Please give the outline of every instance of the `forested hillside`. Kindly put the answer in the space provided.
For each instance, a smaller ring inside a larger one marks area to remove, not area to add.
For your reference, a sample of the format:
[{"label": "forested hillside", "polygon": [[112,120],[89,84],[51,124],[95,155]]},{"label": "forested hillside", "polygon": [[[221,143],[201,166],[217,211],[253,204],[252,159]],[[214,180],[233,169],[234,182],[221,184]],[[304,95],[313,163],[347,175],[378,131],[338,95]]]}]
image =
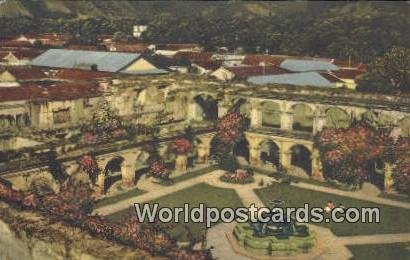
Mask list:
[{"label": "forested hillside", "polygon": [[[257,2],[238,1],[218,2],[145,1],[74,1],[44,0],[30,1],[0,0],[0,35],[16,35],[29,32],[59,32],[96,38],[96,34],[112,34],[116,32],[122,32],[127,35],[132,34],[132,25],[144,23],[148,25],[148,30],[143,35],[143,41],[162,43],[172,42],[176,43],[197,42],[211,50],[218,46],[225,46],[232,50],[240,47],[248,52],[319,56],[331,57],[345,59],[351,58],[365,62],[371,62],[376,57],[382,55],[393,46],[410,47],[410,5],[406,2]],[[93,45],[93,40],[85,41]]]}]

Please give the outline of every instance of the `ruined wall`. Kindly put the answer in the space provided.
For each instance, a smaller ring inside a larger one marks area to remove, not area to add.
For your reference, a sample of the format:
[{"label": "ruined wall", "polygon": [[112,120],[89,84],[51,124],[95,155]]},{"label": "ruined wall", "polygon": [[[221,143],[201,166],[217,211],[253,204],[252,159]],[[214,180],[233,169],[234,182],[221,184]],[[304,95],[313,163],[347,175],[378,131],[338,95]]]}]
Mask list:
[{"label": "ruined wall", "polygon": [[0,259],[5,260],[17,260],[21,259],[28,260],[64,260],[68,259],[77,260],[112,259],[154,259],[150,255],[145,252],[98,239],[92,237],[76,228],[71,227],[59,222],[52,222],[43,216],[31,212],[19,211],[0,201]]}]

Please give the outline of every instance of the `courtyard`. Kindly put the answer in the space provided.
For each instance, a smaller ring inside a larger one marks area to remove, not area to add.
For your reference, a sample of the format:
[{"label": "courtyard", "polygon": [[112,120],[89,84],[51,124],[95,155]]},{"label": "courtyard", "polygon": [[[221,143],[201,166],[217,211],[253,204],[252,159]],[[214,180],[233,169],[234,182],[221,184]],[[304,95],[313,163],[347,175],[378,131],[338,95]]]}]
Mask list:
[{"label": "courtyard", "polygon": [[[410,216],[410,203],[403,202],[372,196],[365,196],[350,192],[304,182],[290,183],[279,183],[273,178],[255,171],[254,176],[255,182],[247,184],[236,184],[223,182],[219,179],[223,171],[210,169],[199,174],[194,174],[170,185],[166,186],[142,179],[138,185],[143,192],[101,205],[94,212],[105,215],[110,221],[121,222],[136,212],[132,207],[133,203],[159,203],[160,207],[181,207],[186,202],[192,207],[203,203],[207,206],[216,208],[248,206],[254,203],[258,206],[269,206],[269,202],[274,199],[284,200],[288,206],[302,206],[305,202],[312,206],[323,207],[329,199],[337,203],[341,203],[347,207],[379,207],[381,214],[379,223],[322,223],[314,225],[308,224],[311,229],[318,233],[318,240],[323,242],[326,246],[318,259],[324,259],[333,255],[337,259],[341,259],[347,256],[357,259],[368,259],[373,256],[380,257],[374,259],[384,259],[396,256],[404,257],[408,252],[408,244],[410,240],[410,231],[408,227],[408,220]],[[182,245],[188,241],[190,236],[199,241],[205,237],[207,246],[213,245],[215,257],[243,257],[234,252],[226,238],[226,233],[232,232],[232,225],[224,223],[218,223],[207,230],[204,223],[173,223],[165,225],[172,237],[178,240]],[[374,248],[383,253],[379,254],[369,248]],[[331,240],[331,244],[326,243]]]}]

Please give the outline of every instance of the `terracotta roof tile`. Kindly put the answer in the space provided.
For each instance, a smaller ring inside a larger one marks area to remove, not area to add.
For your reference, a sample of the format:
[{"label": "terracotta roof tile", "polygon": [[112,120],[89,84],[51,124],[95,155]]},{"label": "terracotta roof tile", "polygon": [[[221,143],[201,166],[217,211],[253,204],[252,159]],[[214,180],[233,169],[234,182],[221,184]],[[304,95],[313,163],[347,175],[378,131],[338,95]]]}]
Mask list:
[{"label": "terracotta roof tile", "polygon": [[115,48],[116,53],[117,52],[126,52],[141,53],[147,51],[147,48],[152,44],[142,43],[111,43],[106,45],[108,49]]},{"label": "terracotta roof tile", "polygon": [[11,50],[3,48],[0,48],[0,58],[2,59],[10,53],[14,54],[13,55],[19,59],[32,59],[40,55],[43,51],[44,50],[34,49],[35,48],[27,49],[11,49]]},{"label": "terracotta roof tile", "polygon": [[248,65],[259,66],[262,62],[266,64],[264,65],[274,65],[278,66],[281,62],[285,60],[285,57],[281,57],[269,55],[246,55],[242,63]]},{"label": "terracotta roof tile", "polygon": [[191,62],[193,63],[202,62],[208,62],[212,60],[213,53],[209,52],[194,52],[182,51],[178,51],[174,56],[174,58],[183,58],[187,59]]},{"label": "terracotta roof tile", "polygon": [[19,87],[0,87],[0,102],[15,101],[21,101],[25,100],[29,101],[54,100],[69,100],[81,98],[86,97],[93,97],[102,95],[97,82],[92,81],[85,83],[67,83],[57,82],[45,84],[46,83],[32,84],[34,83],[25,84]]},{"label": "terracotta roof tile", "polygon": [[33,47],[33,46],[30,42],[26,41],[7,40],[5,41],[0,41],[0,46],[3,47]]},{"label": "terracotta roof tile", "polygon": [[289,73],[288,71],[277,66],[234,66],[232,67],[226,67],[224,68],[228,70],[235,74],[235,77],[240,78],[245,78],[250,76],[267,75],[274,75],[278,74]]},{"label": "terracotta roof tile", "polygon": [[194,43],[183,43],[179,44],[160,44],[156,45],[156,49],[161,50],[172,50],[176,51],[186,49],[200,48],[202,47],[198,44]]},{"label": "terracotta roof tile", "polygon": [[103,46],[85,45],[79,45],[71,44],[69,45],[64,47],[65,49],[78,50],[86,50],[93,51],[104,50],[105,52],[105,47]]},{"label": "terracotta roof tile", "polygon": [[44,79],[48,77],[39,69],[40,68],[35,67],[7,67],[2,71],[6,71],[13,75],[17,80],[32,80],[37,79],[35,80]]},{"label": "terracotta roof tile", "polygon": [[73,69],[61,69],[56,73],[54,77],[59,79],[74,80],[88,80],[106,77],[110,77],[114,74],[109,72],[93,71],[89,70]]}]

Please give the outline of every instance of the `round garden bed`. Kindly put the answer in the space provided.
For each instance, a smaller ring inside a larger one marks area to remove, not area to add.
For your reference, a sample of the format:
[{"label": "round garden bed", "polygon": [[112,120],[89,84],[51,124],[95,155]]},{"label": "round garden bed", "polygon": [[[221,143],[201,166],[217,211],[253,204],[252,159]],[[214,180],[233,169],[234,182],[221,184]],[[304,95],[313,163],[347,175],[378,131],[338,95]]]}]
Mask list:
[{"label": "round garden bed", "polygon": [[220,178],[221,181],[229,183],[240,184],[246,184],[254,182],[254,178],[253,178],[252,174],[249,173],[245,171],[239,170],[235,171],[237,172],[227,172],[223,175]]}]

